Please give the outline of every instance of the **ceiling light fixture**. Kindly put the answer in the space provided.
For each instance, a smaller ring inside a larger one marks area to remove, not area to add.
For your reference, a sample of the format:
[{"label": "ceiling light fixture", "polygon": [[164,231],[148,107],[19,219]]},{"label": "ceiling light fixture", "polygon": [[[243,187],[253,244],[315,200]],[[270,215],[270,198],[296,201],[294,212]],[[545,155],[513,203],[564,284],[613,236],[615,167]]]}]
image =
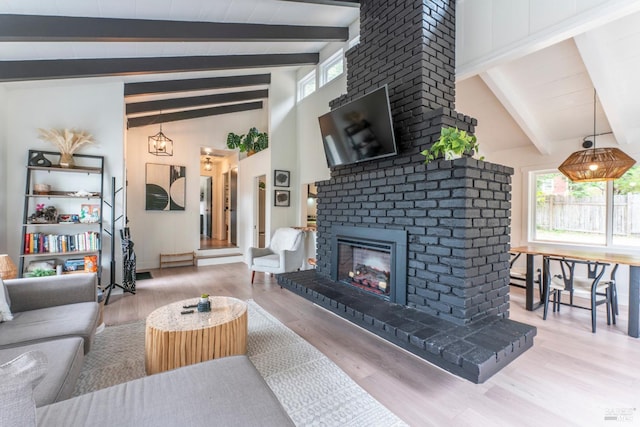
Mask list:
[{"label": "ceiling light fixture", "polygon": [[596,104],[597,98],[595,88],[594,90],[593,123],[593,141],[583,140],[583,147],[587,149],[572,153],[559,167],[560,172],[567,176],[571,181],[578,182],[591,182],[613,180],[620,178],[623,174],[637,162],[625,153],[617,148],[596,148]]},{"label": "ceiling light fixture", "polygon": [[210,158],[208,157],[207,157],[204,163],[204,169],[207,171],[211,171],[212,169],[212,165],[213,165]]},{"label": "ceiling light fixture", "polygon": [[173,141],[165,135],[162,131],[162,123],[160,123],[160,130],[157,134],[148,137],[148,153],[158,156],[173,156]]}]

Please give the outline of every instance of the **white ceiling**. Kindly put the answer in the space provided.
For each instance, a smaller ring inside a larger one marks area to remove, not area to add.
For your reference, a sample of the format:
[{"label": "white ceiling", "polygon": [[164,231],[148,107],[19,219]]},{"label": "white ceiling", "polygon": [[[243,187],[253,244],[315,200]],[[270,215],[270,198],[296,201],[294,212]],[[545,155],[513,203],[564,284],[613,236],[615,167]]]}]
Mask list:
[{"label": "white ceiling", "polygon": [[[597,117],[597,134],[613,132],[612,136],[598,137],[598,144],[620,144],[622,148],[640,145],[640,79],[636,77],[640,64],[640,14],[634,14],[603,25],[516,59],[507,60],[457,83],[456,94],[456,110],[478,119],[477,135],[481,141],[483,154],[534,145],[541,154],[551,154],[561,145],[578,150],[584,137],[593,134],[593,97],[594,85],[598,92]],[[0,13],[223,22],[332,26],[348,26],[358,18],[358,8],[319,5],[274,0],[0,0]],[[248,54],[299,53],[319,52],[326,44],[322,42],[211,42],[152,43],[97,42],[2,42],[0,46],[0,60],[63,59]],[[163,75],[161,79],[242,73],[237,71],[227,72]],[[123,77],[125,82],[159,80],[157,75]]]}]

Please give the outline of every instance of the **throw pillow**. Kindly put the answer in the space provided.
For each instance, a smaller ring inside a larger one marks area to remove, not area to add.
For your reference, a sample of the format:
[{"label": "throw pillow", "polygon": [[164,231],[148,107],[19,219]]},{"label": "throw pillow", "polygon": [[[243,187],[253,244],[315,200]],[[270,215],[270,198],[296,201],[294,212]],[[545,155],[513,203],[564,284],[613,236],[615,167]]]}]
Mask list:
[{"label": "throw pillow", "polygon": [[43,352],[37,351],[29,351],[0,366],[0,426],[36,426],[36,407],[33,395],[33,389],[40,381],[46,372],[47,359]]},{"label": "throw pillow", "polygon": [[8,302],[9,301],[8,296],[7,290],[5,284],[0,277],[0,322],[12,320],[13,318]]}]

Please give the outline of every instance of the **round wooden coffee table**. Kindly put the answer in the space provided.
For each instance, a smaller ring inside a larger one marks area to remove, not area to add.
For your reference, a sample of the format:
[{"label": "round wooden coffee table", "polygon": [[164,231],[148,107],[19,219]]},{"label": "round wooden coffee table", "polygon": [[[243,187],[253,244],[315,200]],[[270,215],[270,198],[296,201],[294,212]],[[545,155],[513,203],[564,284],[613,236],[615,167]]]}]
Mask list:
[{"label": "round wooden coffee table", "polygon": [[232,297],[210,297],[211,305],[211,312],[198,312],[194,306],[192,314],[181,314],[184,305],[197,304],[198,298],[189,299],[166,305],[155,310],[146,318],[145,345],[145,367],[148,375],[212,359],[233,355],[247,354],[247,304]]}]

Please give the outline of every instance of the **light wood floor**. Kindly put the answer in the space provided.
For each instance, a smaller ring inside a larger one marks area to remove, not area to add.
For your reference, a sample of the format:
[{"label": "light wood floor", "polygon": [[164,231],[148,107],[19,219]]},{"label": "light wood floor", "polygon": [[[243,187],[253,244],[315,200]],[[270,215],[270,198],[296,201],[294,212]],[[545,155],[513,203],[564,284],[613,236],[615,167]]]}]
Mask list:
[{"label": "light wood floor", "polygon": [[[523,309],[524,295],[521,289],[511,288],[511,318],[536,326],[539,331],[532,348],[483,384],[476,385],[445,372],[318,307],[277,285],[275,278],[257,273],[254,285],[250,286],[250,275],[244,263],[201,267],[187,267],[153,270],[154,279],[137,281],[137,295],[113,295],[104,313],[107,325],[119,324],[145,318],[152,310],[170,302],[197,296],[203,292],[253,300],[329,357],[359,384],[384,405],[412,426],[625,426],[640,425],[640,361],[640,340],[627,337],[627,308],[622,305],[618,325],[607,326],[603,305],[599,310],[598,333],[590,333],[590,311],[565,307],[546,321],[542,321],[542,309],[529,313]],[[624,415],[628,421],[605,421],[605,416]]]}]

